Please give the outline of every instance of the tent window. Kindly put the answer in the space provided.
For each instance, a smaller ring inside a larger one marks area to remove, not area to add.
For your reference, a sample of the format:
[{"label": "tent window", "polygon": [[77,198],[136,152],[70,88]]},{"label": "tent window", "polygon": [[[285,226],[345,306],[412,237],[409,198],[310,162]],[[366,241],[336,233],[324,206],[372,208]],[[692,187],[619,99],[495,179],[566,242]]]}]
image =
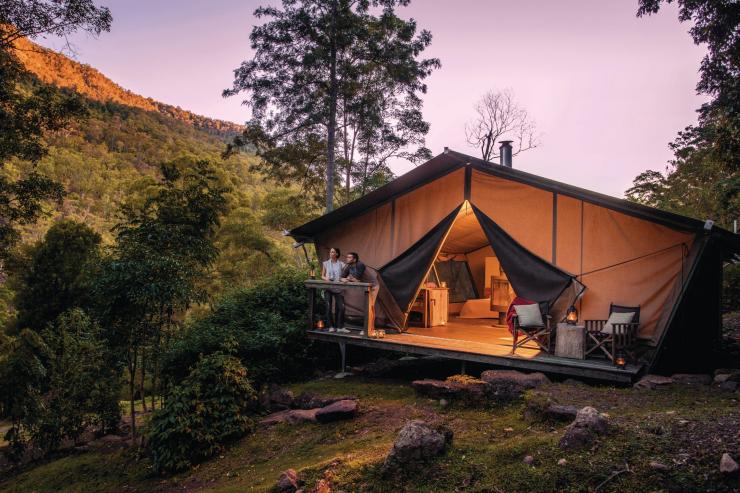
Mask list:
[{"label": "tent window", "polygon": [[469,299],[478,298],[474,284],[467,262],[463,261],[448,260],[436,263],[430,277],[434,276],[433,271],[436,270],[440,282],[446,282],[449,289],[449,301],[452,303],[463,302]]}]

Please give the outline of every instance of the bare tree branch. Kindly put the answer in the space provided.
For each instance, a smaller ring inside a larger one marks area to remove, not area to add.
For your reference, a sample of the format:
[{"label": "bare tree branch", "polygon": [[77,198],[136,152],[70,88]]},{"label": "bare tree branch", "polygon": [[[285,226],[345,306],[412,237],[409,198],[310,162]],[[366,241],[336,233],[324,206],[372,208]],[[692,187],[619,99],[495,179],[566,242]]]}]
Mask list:
[{"label": "bare tree branch", "polygon": [[477,115],[465,125],[465,130],[467,142],[480,151],[482,159],[490,162],[495,158],[499,157],[495,144],[504,136],[515,143],[512,155],[516,155],[527,150],[537,147],[540,143],[534,120],[530,118],[526,110],[518,105],[509,89],[498,92],[490,90],[473,106]]}]

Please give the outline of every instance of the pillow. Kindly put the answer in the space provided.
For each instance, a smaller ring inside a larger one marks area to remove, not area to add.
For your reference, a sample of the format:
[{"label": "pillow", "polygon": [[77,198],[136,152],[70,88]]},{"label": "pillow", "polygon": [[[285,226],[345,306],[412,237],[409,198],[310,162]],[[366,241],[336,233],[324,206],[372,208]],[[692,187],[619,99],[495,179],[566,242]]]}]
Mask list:
[{"label": "pillow", "polygon": [[529,327],[535,327],[544,325],[539,305],[537,304],[525,304],[523,305],[515,305],[514,308],[518,317],[519,323],[520,326]]},{"label": "pillow", "polygon": [[610,315],[601,332],[607,334],[613,334],[613,324],[618,324],[629,323],[633,320],[635,313],[631,312],[620,313],[614,312],[610,314]]}]

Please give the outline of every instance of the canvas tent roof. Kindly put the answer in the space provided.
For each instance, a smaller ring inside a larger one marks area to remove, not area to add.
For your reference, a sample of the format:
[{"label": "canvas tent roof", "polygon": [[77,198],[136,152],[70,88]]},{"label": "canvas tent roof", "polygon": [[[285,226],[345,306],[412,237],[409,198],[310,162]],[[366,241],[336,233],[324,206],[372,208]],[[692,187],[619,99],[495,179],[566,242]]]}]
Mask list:
[{"label": "canvas tent roof", "polygon": [[[609,303],[641,306],[641,336],[657,344],[673,315],[671,309],[679,300],[702,245],[710,238],[727,254],[740,251],[738,236],[719,228],[705,231],[703,222],[553,181],[514,169],[493,164],[452,151],[447,151],[387,185],[330,213],[294,229],[290,233],[297,241],[313,241],[322,257],[329,246],[337,246],[346,251],[358,251],[366,264],[378,270],[402,310],[409,304],[452,228],[447,244],[464,252],[490,244],[499,257],[508,257],[508,265],[501,264],[519,294],[530,293],[532,297],[553,292],[562,280],[575,278],[589,288],[578,305],[583,319],[606,319]],[[467,216],[456,223],[457,212],[463,204],[471,204],[480,227],[465,227],[474,218]]]},{"label": "canvas tent roof", "polygon": [[[585,201],[623,213],[687,231],[701,232],[704,227],[704,221],[664,211],[528,173],[514,168],[510,168],[487,162],[475,157],[451,150],[446,151],[380,188],[352,202],[289,231],[290,236],[299,241],[310,240],[317,234],[345,220],[386,203],[396,197],[463,167],[468,166],[478,171],[531,185],[538,188]],[[715,227],[711,233],[734,252],[740,252],[740,237],[724,229]]]}]

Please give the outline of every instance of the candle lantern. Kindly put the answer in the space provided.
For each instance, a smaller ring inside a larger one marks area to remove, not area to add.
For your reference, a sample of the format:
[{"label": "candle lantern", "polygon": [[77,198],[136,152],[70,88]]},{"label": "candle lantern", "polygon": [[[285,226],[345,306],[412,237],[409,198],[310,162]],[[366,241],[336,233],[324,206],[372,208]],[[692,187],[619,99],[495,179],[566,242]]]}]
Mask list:
[{"label": "candle lantern", "polygon": [[566,315],[566,322],[571,325],[575,325],[577,323],[578,319],[578,312],[575,306],[571,305],[567,310]]},{"label": "candle lantern", "polygon": [[626,367],[626,361],[625,357],[621,354],[617,354],[614,361],[615,364],[618,368],[623,369]]},{"label": "candle lantern", "polygon": [[325,327],[324,321],[322,319],[318,319],[315,324],[315,328],[318,330],[323,330]]}]

